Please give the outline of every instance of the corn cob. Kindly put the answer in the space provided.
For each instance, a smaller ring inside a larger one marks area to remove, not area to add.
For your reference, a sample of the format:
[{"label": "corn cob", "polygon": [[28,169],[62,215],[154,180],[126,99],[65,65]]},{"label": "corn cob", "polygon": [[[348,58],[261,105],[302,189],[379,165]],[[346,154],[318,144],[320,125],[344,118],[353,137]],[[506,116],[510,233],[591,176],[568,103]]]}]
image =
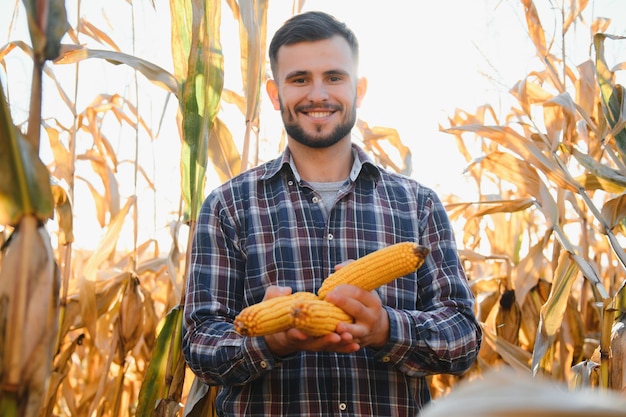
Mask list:
[{"label": "corn cob", "polygon": [[287,330],[293,327],[293,319],[291,315],[292,304],[299,299],[313,298],[317,298],[315,294],[307,292],[297,292],[290,295],[281,296],[262,301],[256,304],[244,308],[235,319],[234,324],[235,330],[239,333],[246,336],[262,336]]},{"label": "corn cob", "polygon": [[340,284],[349,284],[357,286],[369,291],[373,290],[394,280],[418,269],[423,263],[429,249],[412,242],[402,242],[382,248],[344,266],[330,275],[323,281],[318,293],[319,299],[324,299],[330,291]]},{"label": "corn cob", "polygon": [[343,322],[352,323],[354,319],[340,308],[329,302],[315,298],[295,300],[292,306],[291,315],[293,318],[294,327],[311,336],[319,336],[334,332],[336,327],[339,322]]}]

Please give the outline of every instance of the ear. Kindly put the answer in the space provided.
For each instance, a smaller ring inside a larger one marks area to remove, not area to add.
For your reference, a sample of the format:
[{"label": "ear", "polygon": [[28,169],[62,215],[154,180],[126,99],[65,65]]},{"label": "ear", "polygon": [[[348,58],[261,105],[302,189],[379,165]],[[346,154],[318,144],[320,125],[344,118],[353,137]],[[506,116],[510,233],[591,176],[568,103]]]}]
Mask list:
[{"label": "ear", "polygon": [[266,90],[275,110],[280,110],[280,104],[279,99],[278,86],[276,82],[272,79],[268,79],[266,83]]},{"label": "ear", "polygon": [[367,88],[367,79],[364,77],[362,77],[358,79],[357,84],[357,88],[356,103],[357,107],[359,107],[363,98],[365,95]]}]

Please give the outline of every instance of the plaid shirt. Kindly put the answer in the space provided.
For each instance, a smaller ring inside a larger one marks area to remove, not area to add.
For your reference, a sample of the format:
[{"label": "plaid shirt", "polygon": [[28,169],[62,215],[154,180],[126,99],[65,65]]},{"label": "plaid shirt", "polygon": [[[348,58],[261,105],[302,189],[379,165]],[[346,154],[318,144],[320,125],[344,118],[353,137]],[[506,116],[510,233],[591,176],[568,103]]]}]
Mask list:
[{"label": "plaid shirt", "polygon": [[[473,364],[480,346],[481,331],[473,313],[474,300],[458,257],[453,231],[442,203],[433,191],[408,178],[376,167],[361,149],[354,145],[355,162],[351,173],[326,217],[319,194],[298,177],[287,149],[280,158],[245,172],[213,191],[202,205],[193,242],[184,317],[183,353],[190,369],[206,383],[222,386],[216,401],[219,416],[416,416],[431,397],[425,375],[436,373],[463,373]],[[244,337],[234,331],[233,320],[243,308],[261,301],[268,285],[289,286],[295,291],[315,292],[337,264],[349,259],[356,259],[378,249],[402,241],[416,241],[432,250],[420,269],[377,290],[389,315],[390,333],[388,344],[381,350],[366,347],[353,354],[302,352],[278,359],[270,353],[263,337]]]}]

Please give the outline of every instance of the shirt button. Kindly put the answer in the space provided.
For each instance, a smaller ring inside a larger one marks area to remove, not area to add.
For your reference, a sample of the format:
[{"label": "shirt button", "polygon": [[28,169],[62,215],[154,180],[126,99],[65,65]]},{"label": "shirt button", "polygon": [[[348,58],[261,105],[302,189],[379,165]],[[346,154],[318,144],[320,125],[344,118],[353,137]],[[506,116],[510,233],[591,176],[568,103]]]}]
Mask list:
[{"label": "shirt button", "polygon": [[390,362],[390,357],[388,356],[384,356],[382,359],[382,361],[386,363],[389,362]]},{"label": "shirt button", "polygon": [[293,186],[294,184],[295,183],[291,180],[289,180],[288,183],[289,186]]},{"label": "shirt button", "polygon": [[327,237],[329,241],[334,239],[334,237],[332,233],[329,233],[327,236]]},{"label": "shirt button", "polygon": [[267,368],[267,364],[266,361],[261,361],[260,364],[261,368],[265,368],[263,369]]},{"label": "shirt button", "polygon": [[339,404],[339,408],[341,411],[345,411],[347,409],[347,405],[345,403],[341,403]]},{"label": "shirt button", "polygon": [[312,198],[312,202],[316,204],[317,204],[319,200],[318,197],[317,198],[316,196]]}]

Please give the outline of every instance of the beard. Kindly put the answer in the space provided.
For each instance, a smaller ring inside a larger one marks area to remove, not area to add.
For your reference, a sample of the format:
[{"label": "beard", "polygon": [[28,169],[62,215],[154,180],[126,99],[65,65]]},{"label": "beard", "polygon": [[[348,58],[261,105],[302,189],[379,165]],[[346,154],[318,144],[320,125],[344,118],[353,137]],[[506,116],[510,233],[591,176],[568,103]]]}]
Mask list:
[{"label": "beard", "polygon": [[[321,124],[315,127],[317,134],[307,133],[297,121],[295,121],[295,117],[286,110],[280,100],[281,117],[282,117],[285,129],[288,135],[297,142],[308,147],[321,149],[329,147],[337,143],[351,133],[356,121],[356,103],[353,103],[351,112],[329,133],[325,135],[321,133],[322,129]],[[303,110],[304,106],[295,108],[295,113]],[[331,110],[341,110],[341,108],[332,108]]]}]

